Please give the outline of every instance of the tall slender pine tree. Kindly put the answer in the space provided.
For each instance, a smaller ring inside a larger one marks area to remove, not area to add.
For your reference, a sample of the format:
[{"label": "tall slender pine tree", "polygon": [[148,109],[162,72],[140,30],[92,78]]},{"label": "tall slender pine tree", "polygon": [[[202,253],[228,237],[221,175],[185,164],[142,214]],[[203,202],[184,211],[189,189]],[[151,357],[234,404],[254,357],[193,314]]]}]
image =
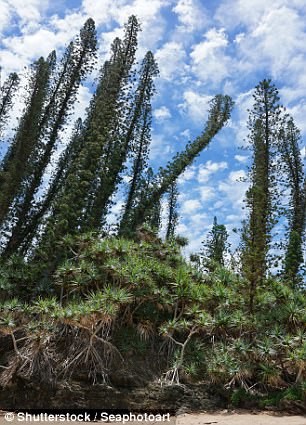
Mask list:
[{"label": "tall slender pine tree", "polygon": [[[2,134],[3,129],[9,116],[9,111],[13,104],[13,97],[18,87],[19,83],[19,76],[15,73],[11,73],[2,85],[1,82],[1,78],[0,79],[0,139]],[[1,67],[0,68],[0,77],[1,77]]]},{"label": "tall slender pine tree", "polygon": [[287,212],[289,226],[286,235],[287,242],[284,263],[284,274],[286,278],[296,284],[300,281],[301,277],[299,275],[300,267],[303,262],[303,235],[305,227],[305,200],[306,196],[304,186],[305,175],[303,169],[303,164],[301,156],[299,143],[301,139],[300,132],[294,123],[293,118],[286,115],[284,124],[280,132],[279,138],[281,167],[280,170],[285,180],[286,187],[290,187],[289,204]]},{"label": "tall slender pine tree", "polygon": [[277,144],[277,137],[280,124],[280,113],[279,98],[277,90],[270,80],[263,80],[256,87],[254,95],[254,104],[249,119],[249,127],[250,131],[249,140],[253,153],[253,164],[250,173],[251,184],[246,196],[246,206],[249,211],[249,215],[244,227],[243,242],[242,263],[243,271],[250,284],[249,310],[253,313],[254,307],[254,301],[257,287],[262,284],[267,272],[267,258],[271,240],[271,231],[274,224],[275,202],[276,191],[275,184],[275,176],[273,164],[273,159],[275,155],[275,148]]},{"label": "tall slender pine tree", "polygon": [[175,233],[175,231],[178,221],[177,202],[178,194],[177,183],[173,182],[170,187],[170,189],[168,193],[168,215],[167,219],[166,238],[168,240],[174,237]]},{"label": "tall slender pine tree", "polygon": [[9,212],[15,198],[19,192],[23,181],[28,174],[30,166],[30,160],[31,156],[35,150],[40,134],[40,129],[44,105],[46,101],[50,84],[50,77],[54,64],[55,59],[54,54],[51,54],[46,61],[42,58],[33,64],[28,88],[29,96],[26,102],[24,113],[20,120],[18,128],[13,140],[0,166],[0,226],[3,224]]},{"label": "tall slender pine tree", "polygon": [[[68,233],[72,234],[87,227],[88,220],[94,198],[92,195],[100,181],[99,172],[101,164],[105,163],[106,156],[113,154],[114,142],[118,124],[118,116],[122,103],[122,92],[129,81],[132,66],[134,62],[137,44],[137,34],[139,30],[139,25],[136,18],[132,16],[125,27],[125,36],[123,41],[115,39],[111,48],[111,59],[104,64],[102,69],[99,83],[95,94],[88,111],[88,115],[84,125],[82,148],[77,159],[71,166],[65,182],[55,199],[40,245],[44,251],[52,255],[55,243]],[[59,261],[56,254],[53,262]]]},{"label": "tall slender pine tree", "polygon": [[[119,134],[106,163],[102,162],[100,166],[99,177],[99,181],[93,194],[93,200],[87,219],[87,227],[95,229],[101,227],[102,220],[106,215],[112,197],[115,192],[117,187],[121,180],[121,173],[124,168],[127,158],[135,148],[135,144],[140,144],[138,151],[140,155],[144,155],[147,148],[149,127],[151,123],[151,99],[154,92],[154,84],[153,79],[157,75],[158,71],[157,65],[151,52],[147,52],[141,66],[139,78],[138,86],[132,100],[132,107],[126,120],[125,128],[121,129],[118,125]],[[134,177],[136,180],[140,172],[141,158],[134,167]]]},{"label": "tall slender pine tree", "polygon": [[45,170],[49,163],[58,139],[59,132],[66,123],[70,111],[75,101],[78,88],[81,82],[92,68],[92,60],[96,54],[96,35],[94,23],[92,19],[88,19],[84,25],[75,41],[71,42],[66,50],[49,92],[49,99],[41,115],[41,119],[37,128],[36,142],[34,144],[34,150],[29,158],[26,177],[20,182],[18,196],[15,202],[12,220],[14,224],[12,231],[12,236],[8,244],[16,249],[18,236],[24,233],[34,209],[35,211],[35,196],[41,185]]}]

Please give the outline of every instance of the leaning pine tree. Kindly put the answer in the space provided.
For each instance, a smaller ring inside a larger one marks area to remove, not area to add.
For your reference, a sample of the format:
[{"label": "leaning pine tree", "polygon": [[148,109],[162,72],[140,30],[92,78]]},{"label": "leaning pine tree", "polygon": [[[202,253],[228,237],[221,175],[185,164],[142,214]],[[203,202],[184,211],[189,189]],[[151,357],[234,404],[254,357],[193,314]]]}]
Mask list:
[{"label": "leaning pine tree", "polygon": [[132,160],[131,175],[131,179],[129,183],[127,197],[119,227],[119,234],[128,233],[130,228],[130,219],[133,209],[137,203],[138,198],[140,193],[144,178],[143,174],[147,167],[148,158],[151,139],[151,129],[152,115],[151,98],[155,91],[153,79],[158,73],[157,65],[151,52],[147,52],[140,71],[140,83],[136,95],[140,101],[139,108],[132,141],[131,152]]},{"label": "leaning pine tree", "polygon": [[[9,117],[9,112],[13,105],[13,98],[17,90],[19,83],[19,76],[15,73],[11,73],[4,82],[2,85],[0,79],[0,137],[2,137],[2,132]],[[0,77],[1,75],[1,66],[0,68]]]},{"label": "leaning pine tree", "polygon": [[[96,33],[93,19],[88,19],[81,30],[79,36],[69,44],[59,65],[53,72],[51,82],[48,79],[48,89],[45,94],[47,98],[38,114],[38,122],[35,128],[35,137],[31,138],[32,149],[27,161],[25,174],[16,187],[15,200],[10,219],[14,224],[11,230],[11,235],[5,249],[5,254],[9,255],[21,246],[23,234],[27,233],[28,224],[36,208],[36,202],[35,195],[41,186],[46,168],[50,162],[58,141],[59,133],[66,123],[76,98],[77,92],[81,82],[92,69],[93,63],[96,53]],[[23,141],[23,132],[20,137]],[[52,68],[54,68],[54,57]],[[27,131],[27,126],[23,131]]]},{"label": "leaning pine tree", "polygon": [[197,138],[188,144],[183,152],[177,154],[168,164],[165,168],[161,168],[159,172],[155,177],[155,182],[149,190],[140,196],[141,200],[134,209],[131,215],[130,224],[130,230],[135,232],[138,226],[144,223],[147,217],[154,207],[177,179],[201,152],[210,143],[213,138],[222,128],[229,119],[233,106],[233,101],[228,95],[217,95],[211,100],[208,119],[202,135]]},{"label": "leaning pine tree", "polygon": [[[132,103],[128,111],[127,117],[123,117],[124,125],[118,125],[118,130],[115,134],[117,135],[115,142],[111,146],[110,153],[106,160],[101,161],[98,173],[98,182],[92,195],[93,199],[92,203],[87,208],[86,226],[90,229],[96,229],[100,228],[104,221],[112,198],[121,180],[121,174],[125,166],[128,156],[132,156],[135,149],[140,156],[145,156],[148,149],[148,129],[151,123],[151,99],[154,93],[154,78],[158,73],[158,69],[153,54],[149,51],[142,62],[139,74],[139,79],[135,94],[131,99]],[[137,165],[134,161],[133,172],[133,180],[137,179],[141,171],[142,158],[136,158],[139,159]],[[129,204],[132,199],[128,199]],[[128,210],[131,205],[127,205]],[[133,196],[131,191],[130,197]]]},{"label": "leaning pine tree", "polygon": [[34,208],[32,208],[28,216],[26,225],[16,233],[16,231],[13,233],[16,235],[14,239],[11,237],[3,253],[4,257],[8,255],[18,240],[18,252],[23,255],[28,252],[36,235],[39,231],[39,227],[43,225],[43,218],[50,209],[51,205],[57,194],[61,189],[65,181],[67,176],[71,170],[71,166],[78,157],[84,140],[82,136],[83,128],[82,120],[79,118],[76,122],[71,138],[66,148],[61,155],[56,167],[53,173],[47,190],[44,196],[38,201],[36,201]]},{"label": "leaning pine tree", "polygon": [[120,114],[123,107],[123,100],[122,93],[125,89],[130,79],[131,69],[134,62],[137,44],[137,34],[139,30],[139,24],[133,15],[125,27],[125,35],[123,40],[115,39],[111,48],[111,57],[102,68],[99,83],[89,108],[82,133],[82,147],[76,159],[71,165],[65,180],[55,198],[52,205],[45,229],[38,248],[36,251],[50,256],[55,265],[60,259],[60,255],[54,253],[54,246],[64,235],[77,233],[79,229],[88,230],[88,224],[92,216],[92,210],[95,200],[93,195],[100,184],[101,175],[99,174],[101,163],[108,164],[108,159],[111,155],[115,146]]},{"label": "leaning pine tree", "polygon": [[31,68],[27,90],[29,94],[25,105],[24,112],[19,122],[18,128],[8,149],[0,165],[0,225],[3,231],[3,225],[7,217],[15,199],[19,192],[22,184],[28,175],[30,164],[30,159],[34,152],[39,139],[44,106],[47,98],[50,85],[50,78],[54,65],[55,57],[53,52],[45,61],[42,57],[33,64]]}]

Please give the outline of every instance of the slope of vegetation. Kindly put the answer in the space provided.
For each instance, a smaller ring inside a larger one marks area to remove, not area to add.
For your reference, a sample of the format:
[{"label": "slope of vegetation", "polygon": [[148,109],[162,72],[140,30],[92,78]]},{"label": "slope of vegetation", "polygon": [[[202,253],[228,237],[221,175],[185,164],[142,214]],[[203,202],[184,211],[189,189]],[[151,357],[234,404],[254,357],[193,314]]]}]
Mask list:
[{"label": "slope of vegetation", "polygon": [[10,298],[8,294],[20,292],[20,279],[15,273],[25,276],[29,273],[28,265],[19,266],[10,277],[8,270],[2,269],[2,292],[0,332],[2,372],[0,382],[4,388],[20,379],[48,384],[69,380],[82,370],[89,382],[111,384],[111,374],[137,366],[145,358],[154,358],[159,365],[158,369],[151,368],[155,377],[165,384],[204,382],[231,389],[234,403],[245,397],[272,393],[281,388],[288,399],[305,399],[305,364],[306,344],[305,321],[306,309],[305,294],[276,279],[267,280],[256,294],[256,308],[251,316],[248,310],[249,285],[247,281],[219,265],[210,273],[200,272],[184,260],[175,241],[162,242],[152,231],[142,227],[135,241],[111,237],[100,238],[90,233],[74,238],[67,237],[63,242],[70,253],[69,257],[56,269],[48,295],[33,297],[26,303],[20,298]]}]

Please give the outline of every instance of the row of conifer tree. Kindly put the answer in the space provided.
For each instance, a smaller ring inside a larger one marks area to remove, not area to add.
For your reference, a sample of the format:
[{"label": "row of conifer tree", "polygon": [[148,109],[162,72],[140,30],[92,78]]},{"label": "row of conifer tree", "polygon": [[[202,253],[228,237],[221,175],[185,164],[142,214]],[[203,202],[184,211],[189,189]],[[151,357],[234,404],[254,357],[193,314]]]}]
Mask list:
[{"label": "row of conifer tree", "polygon": [[[7,150],[0,163],[0,234],[2,262],[16,254],[26,257],[29,261],[44,262],[46,272],[51,274],[66,255],[63,251],[56,248],[59,241],[65,236],[91,231],[102,232],[113,200],[125,172],[130,176],[125,201],[117,231],[120,236],[131,237],[144,222],[158,228],[160,221],[160,203],[165,194],[169,194],[166,238],[173,237],[177,220],[177,179],[222,128],[230,117],[234,101],[227,95],[216,95],[211,102],[207,122],[201,135],[191,142],[164,167],[154,173],[149,163],[152,116],[152,98],[155,92],[154,80],[158,73],[158,67],[152,52],[148,51],[140,64],[136,64],[137,36],[141,28],[135,16],[131,16],[125,26],[124,37],[113,41],[109,58],[101,68],[97,85],[84,120],[77,119],[70,141],[65,145],[57,163],[53,163],[75,103],[79,87],[94,68],[97,55],[97,42],[95,26],[92,19],[87,20],[80,33],[67,47],[61,59],[57,60],[55,52],[34,62],[29,72],[24,109],[11,139],[4,141]],[[254,105],[249,116],[249,142],[252,154],[252,164],[249,175],[250,186],[246,194],[247,218],[243,224],[241,243],[241,271],[250,283],[250,307],[251,311],[256,288],[265,278],[269,270],[268,261],[272,240],[272,231],[280,217],[286,217],[287,226],[283,234],[284,261],[282,270],[283,276],[295,285],[300,283],[303,260],[303,239],[305,232],[305,201],[306,181],[300,149],[301,135],[293,120],[280,105],[277,90],[270,80],[262,80],[254,91]],[[10,120],[10,113],[18,93],[19,77],[13,72],[1,86],[0,107],[0,138]],[[212,259],[220,250],[220,236],[211,250]],[[285,202],[280,210],[281,200]]]}]

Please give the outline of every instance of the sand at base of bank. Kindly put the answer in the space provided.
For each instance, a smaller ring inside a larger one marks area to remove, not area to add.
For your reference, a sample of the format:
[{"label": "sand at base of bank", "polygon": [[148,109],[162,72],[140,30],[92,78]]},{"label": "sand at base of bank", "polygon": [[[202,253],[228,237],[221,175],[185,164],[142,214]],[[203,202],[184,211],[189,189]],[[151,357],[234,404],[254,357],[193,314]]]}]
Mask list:
[{"label": "sand at base of bank", "polygon": [[262,412],[257,414],[245,413],[230,413],[226,412],[226,413],[185,414],[178,417],[176,421],[176,425],[222,425],[306,425],[306,416],[292,416],[268,413]]}]

